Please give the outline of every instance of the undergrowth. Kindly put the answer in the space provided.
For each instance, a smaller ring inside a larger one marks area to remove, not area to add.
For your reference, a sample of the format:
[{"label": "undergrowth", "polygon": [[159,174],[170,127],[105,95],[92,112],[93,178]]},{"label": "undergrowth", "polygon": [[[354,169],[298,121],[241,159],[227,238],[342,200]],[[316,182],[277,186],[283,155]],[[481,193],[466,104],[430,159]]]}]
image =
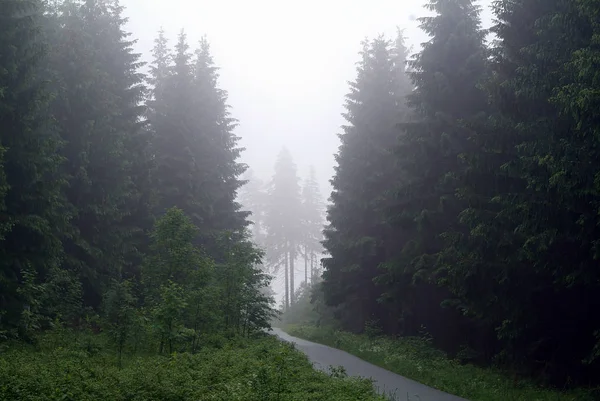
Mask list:
[{"label": "undergrowth", "polygon": [[40,401],[45,400],[78,401],[104,400],[117,401],[187,401],[221,400],[234,401],[303,401],[307,400],[324,401],[384,401],[382,397],[375,395],[371,381],[315,371],[306,357],[289,344],[280,342],[271,336],[262,336],[252,339],[227,340],[218,346],[204,347],[197,353],[174,353],[169,356],[124,354],[119,368],[118,356],[108,348],[100,335],[83,337],[70,338],[66,341],[54,338],[42,337],[36,346],[16,345],[0,349],[0,400]]},{"label": "undergrowth", "polygon": [[474,401],[590,401],[597,400],[600,389],[592,390],[561,391],[539,387],[530,382],[521,380],[516,383],[501,371],[491,368],[483,368],[449,359],[443,352],[435,349],[424,339],[415,337],[395,339],[352,334],[329,328],[295,325],[289,325],[284,328],[290,335],[341,349],[369,362],[401,375],[438,389]]}]

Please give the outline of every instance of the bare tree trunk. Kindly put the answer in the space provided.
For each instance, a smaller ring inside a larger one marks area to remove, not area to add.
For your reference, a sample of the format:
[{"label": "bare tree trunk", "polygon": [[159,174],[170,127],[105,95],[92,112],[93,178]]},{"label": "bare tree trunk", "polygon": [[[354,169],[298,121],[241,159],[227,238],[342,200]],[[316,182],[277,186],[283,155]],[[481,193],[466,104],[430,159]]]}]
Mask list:
[{"label": "bare tree trunk", "polygon": [[290,256],[289,263],[290,261],[290,303],[293,304],[295,303],[295,282],[294,278],[295,274],[294,275],[295,271],[294,265],[295,257],[296,256],[292,245],[289,256]]},{"label": "bare tree trunk", "polygon": [[311,276],[311,285],[314,285],[315,281],[315,270],[314,261],[315,257],[314,252],[311,252],[310,257]]},{"label": "bare tree trunk", "polygon": [[285,283],[285,309],[286,311],[289,307],[290,303],[289,288],[289,279],[288,264],[289,266],[288,259],[288,250],[287,243],[286,241],[285,258],[285,264],[284,269],[285,275],[284,279]]},{"label": "bare tree trunk", "polygon": [[304,248],[304,261],[305,279],[305,284],[308,285],[308,250],[306,246]]}]

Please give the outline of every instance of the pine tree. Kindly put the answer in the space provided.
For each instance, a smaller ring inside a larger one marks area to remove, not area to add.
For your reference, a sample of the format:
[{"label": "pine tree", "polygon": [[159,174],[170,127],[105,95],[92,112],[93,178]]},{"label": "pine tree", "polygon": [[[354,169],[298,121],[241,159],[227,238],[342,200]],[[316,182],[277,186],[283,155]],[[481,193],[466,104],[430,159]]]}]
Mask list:
[{"label": "pine tree", "polygon": [[222,231],[230,231],[242,238],[247,225],[247,213],[240,210],[240,205],[236,202],[237,192],[243,182],[239,178],[246,167],[237,161],[241,150],[236,147],[238,139],[233,133],[236,121],[230,117],[226,100],[226,92],[217,87],[218,73],[211,56],[208,42],[203,38],[194,58],[190,52],[185,33],[182,31],[176,44],[173,65],[169,65],[169,54],[164,34],[160,33],[154,48],[155,59],[152,65],[153,98],[151,108],[150,124],[154,134],[153,149],[157,166],[155,180],[157,191],[157,203],[156,213],[160,215],[173,206],[181,208],[192,220],[193,224],[200,229],[198,241],[204,246],[212,257],[219,258],[216,240]]},{"label": "pine tree", "polygon": [[[59,170],[63,159],[57,153],[62,143],[57,133],[55,123],[48,111],[50,96],[48,85],[43,81],[42,67],[47,61],[47,47],[43,40],[42,23],[42,3],[37,1],[1,0],[0,5],[0,160],[0,299],[0,331],[12,335],[29,336],[41,323],[40,316],[49,305],[43,305],[40,285],[60,273],[62,254],[61,236],[68,231],[70,212],[62,195],[65,179]],[[59,305],[60,299],[50,300]]]},{"label": "pine tree", "polygon": [[302,239],[302,225],[301,212],[302,208],[301,197],[301,190],[296,167],[288,150],[284,148],[280,151],[275,165],[274,174],[268,189],[268,200],[265,218],[265,224],[267,233],[266,244],[268,261],[275,273],[283,266],[285,278],[285,308],[289,307],[290,303],[294,303],[295,281],[295,261],[300,252],[300,246]]},{"label": "pine tree", "polygon": [[394,163],[391,151],[397,142],[397,126],[399,122],[397,68],[392,58],[391,44],[380,37],[370,42],[364,41],[356,81],[351,84],[345,107],[347,111],[344,116],[349,123],[340,137],[342,143],[336,158],[337,163],[335,176],[332,180],[333,190],[331,197],[332,204],[327,211],[328,226],[324,232],[325,238],[324,245],[329,256],[323,259],[323,287],[326,303],[340,307],[340,318],[345,327],[353,331],[362,331],[369,320],[381,318],[380,309],[377,301],[381,293],[372,280],[380,274],[379,265],[385,261],[385,251],[382,247],[385,223],[380,204],[387,191],[392,177],[390,168]]},{"label": "pine tree", "polygon": [[[595,246],[591,240],[597,231],[596,209],[593,205],[594,187],[591,180],[595,156],[589,152],[593,145],[576,132],[578,123],[569,112],[552,102],[559,88],[571,87],[577,74],[570,70],[569,62],[592,38],[591,24],[585,15],[577,11],[575,1],[498,1],[494,7],[498,22],[492,29],[499,39],[493,53],[493,78],[487,87],[496,112],[489,121],[486,136],[504,160],[499,169],[502,184],[494,192],[492,201],[499,206],[494,218],[477,221],[481,231],[488,233],[490,246],[475,248],[473,259],[478,263],[487,262],[493,252],[493,264],[485,264],[489,275],[481,275],[477,287],[460,286],[476,311],[493,315],[506,353],[514,363],[530,363],[535,360],[547,362],[545,374],[559,382],[565,382],[569,371],[581,368],[580,361],[586,357],[596,342],[593,335],[598,326],[588,322],[590,299],[598,292],[593,257]],[[568,351],[561,352],[557,347],[564,343],[578,344]],[[577,332],[566,332],[561,329],[567,326],[578,326]],[[478,288],[487,290],[479,294]]]},{"label": "pine tree", "polygon": [[139,156],[142,148],[141,119],[144,110],[140,105],[144,91],[141,75],[136,71],[140,67],[139,56],[132,51],[132,44],[123,28],[126,21],[121,15],[122,9],[117,2],[109,0],[88,0],[84,2],[67,1],[54,11],[54,29],[49,31],[52,49],[48,72],[58,94],[52,104],[52,112],[59,123],[60,133],[67,143],[62,152],[67,160],[65,171],[70,178],[66,196],[75,209],[74,223],[75,233],[64,241],[68,256],[68,265],[81,276],[85,291],[85,302],[97,308],[111,278],[119,278],[132,257],[132,239],[138,223],[127,219],[132,213],[132,205],[140,195],[133,180],[132,169],[135,163],[145,163],[133,157]]},{"label": "pine tree", "polygon": [[193,111],[191,106],[193,97],[191,89],[193,81],[191,73],[190,56],[185,34],[181,32],[178,39],[173,65],[167,64],[170,57],[166,47],[167,43],[163,32],[160,32],[153,51],[155,58],[151,66],[152,98],[150,120],[150,125],[154,135],[152,149],[156,162],[156,172],[154,176],[154,183],[157,190],[157,203],[155,212],[159,217],[172,207],[176,206],[184,211],[191,218],[195,225],[200,222],[198,199],[195,198],[197,187],[193,179],[199,175],[195,162],[192,131],[193,127],[190,121]]},{"label": "pine tree", "polygon": [[412,111],[408,106],[408,95],[411,94],[414,89],[414,85],[408,72],[408,66],[410,49],[406,46],[406,40],[403,29],[397,28],[397,34],[391,49],[391,56],[393,64],[393,69],[395,77],[395,86],[396,106],[399,113],[398,121],[407,122],[411,117]]},{"label": "pine tree", "polygon": [[160,99],[162,95],[163,86],[166,85],[168,79],[171,73],[172,61],[173,56],[172,56],[165,33],[164,29],[161,27],[155,40],[153,50],[152,49],[153,62],[150,66],[150,73],[147,80],[152,89],[150,92],[150,97],[147,103],[149,113],[158,112],[154,110],[154,106],[156,99]]},{"label": "pine tree", "polygon": [[236,201],[238,189],[244,184],[240,177],[246,170],[247,166],[238,160],[243,149],[236,146],[240,139],[233,132],[238,123],[230,114],[226,91],[218,87],[218,69],[214,63],[207,38],[203,37],[195,54],[194,79],[196,118],[196,127],[201,133],[204,139],[201,149],[203,153],[199,156],[205,176],[203,184],[205,191],[211,195],[209,212],[204,219],[204,226],[211,229],[205,236],[211,238],[223,231],[233,232],[241,241],[244,237],[244,232],[248,225],[249,212],[241,210],[241,205]]},{"label": "pine tree", "polygon": [[401,245],[386,267],[388,271],[385,281],[390,287],[385,297],[399,308],[402,319],[400,330],[407,334],[416,334],[423,324],[435,336],[441,331],[450,329],[447,322],[450,317],[439,308],[437,314],[432,313],[427,303],[443,301],[445,292],[439,290],[433,285],[439,278],[441,265],[440,252],[444,251],[448,237],[466,230],[459,224],[459,215],[465,204],[455,195],[465,168],[460,156],[469,149],[470,132],[463,123],[485,111],[486,103],[485,93],[477,87],[486,73],[486,51],[483,43],[484,33],[480,28],[479,9],[469,0],[434,0],[426,6],[437,15],[420,19],[421,27],[431,38],[410,63],[410,73],[415,89],[408,97],[409,106],[414,110],[410,121],[402,124],[403,132],[397,151],[399,161],[394,200],[389,206],[395,237],[402,238]]},{"label": "pine tree", "polygon": [[[582,0],[573,4],[574,8],[567,8],[573,13],[567,19],[564,12],[560,21],[569,26],[557,25],[568,35],[578,31],[582,36],[577,50],[573,52],[569,61],[563,64],[562,75],[570,78],[562,82],[551,101],[566,115],[572,116],[573,127],[568,141],[577,138],[572,149],[578,148],[578,152],[569,151],[569,157],[564,157],[556,170],[559,174],[568,171],[569,180],[560,180],[563,185],[568,182],[572,185],[565,192],[577,196],[577,210],[582,204],[582,200],[589,201],[591,192],[595,194],[594,200],[588,203],[585,218],[581,218],[576,222],[587,228],[578,232],[577,236],[591,251],[592,257],[575,267],[575,272],[563,272],[562,277],[568,285],[572,284],[572,279],[576,277],[579,284],[583,283],[587,288],[588,304],[597,302],[600,292],[594,283],[599,283],[595,262],[600,254],[598,238],[598,217],[594,210],[600,210],[599,195],[600,170],[598,166],[599,155],[595,141],[600,131],[600,126],[596,112],[600,105],[600,82],[599,78],[600,52],[599,48],[600,34],[600,2],[593,0]],[[594,329],[595,344],[583,360],[584,365],[590,368],[588,372],[597,377],[600,359],[600,328],[596,322],[587,321],[583,331],[589,332]],[[585,352],[589,345],[585,340],[582,348]],[[574,199],[568,199],[571,205],[575,204]],[[577,256],[582,257],[581,253],[577,252]],[[593,175],[594,181],[589,180]],[[575,26],[579,28],[571,31]]]}]

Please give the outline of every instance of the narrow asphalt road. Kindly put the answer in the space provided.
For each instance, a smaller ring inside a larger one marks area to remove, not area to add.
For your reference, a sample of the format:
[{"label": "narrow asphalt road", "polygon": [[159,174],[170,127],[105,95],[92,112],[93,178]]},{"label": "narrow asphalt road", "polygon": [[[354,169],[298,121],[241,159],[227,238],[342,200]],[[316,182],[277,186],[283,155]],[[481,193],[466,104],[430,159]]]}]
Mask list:
[{"label": "narrow asphalt road", "polygon": [[391,372],[360,359],[346,352],[291,336],[278,328],[273,328],[273,334],[285,341],[295,343],[297,348],[306,354],[313,364],[315,368],[327,371],[330,366],[343,366],[348,374],[352,376],[359,376],[373,379],[375,388],[380,394],[393,395],[395,400],[402,401],[468,401],[462,398],[440,391]]}]

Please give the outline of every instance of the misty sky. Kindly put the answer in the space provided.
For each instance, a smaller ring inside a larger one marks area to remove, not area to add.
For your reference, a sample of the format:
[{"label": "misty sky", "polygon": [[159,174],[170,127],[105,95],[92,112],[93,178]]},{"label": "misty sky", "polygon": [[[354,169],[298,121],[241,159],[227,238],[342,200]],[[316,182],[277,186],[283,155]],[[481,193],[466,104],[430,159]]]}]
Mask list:
[{"label": "misty sky", "polygon": [[[365,36],[372,37],[382,33],[393,39],[397,25],[404,28],[409,43],[416,51],[421,42],[427,39],[410,16],[425,16],[424,0],[305,0],[301,1],[271,0],[122,0],[129,20],[129,29],[138,40],[137,49],[147,61],[157,32],[162,25],[172,43],[181,29],[185,29],[192,49],[203,34],[209,38],[216,63],[221,69],[220,86],[228,91],[233,115],[241,122],[236,134],[242,137],[242,146],[247,148],[242,158],[262,179],[269,179],[277,152],[285,145],[289,148],[298,166],[300,175],[305,176],[311,163],[315,165],[324,196],[328,198],[330,190],[328,181],[333,173],[333,156],[339,144],[337,136],[344,121],[341,116],[344,97],[348,90],[347,81],[355,79],[355,63],[359,58],[360,42]],[[490,17],[487,8],[491,0],[484,0],[480,3],[486,6],[484,25],[489,25]]]}]

